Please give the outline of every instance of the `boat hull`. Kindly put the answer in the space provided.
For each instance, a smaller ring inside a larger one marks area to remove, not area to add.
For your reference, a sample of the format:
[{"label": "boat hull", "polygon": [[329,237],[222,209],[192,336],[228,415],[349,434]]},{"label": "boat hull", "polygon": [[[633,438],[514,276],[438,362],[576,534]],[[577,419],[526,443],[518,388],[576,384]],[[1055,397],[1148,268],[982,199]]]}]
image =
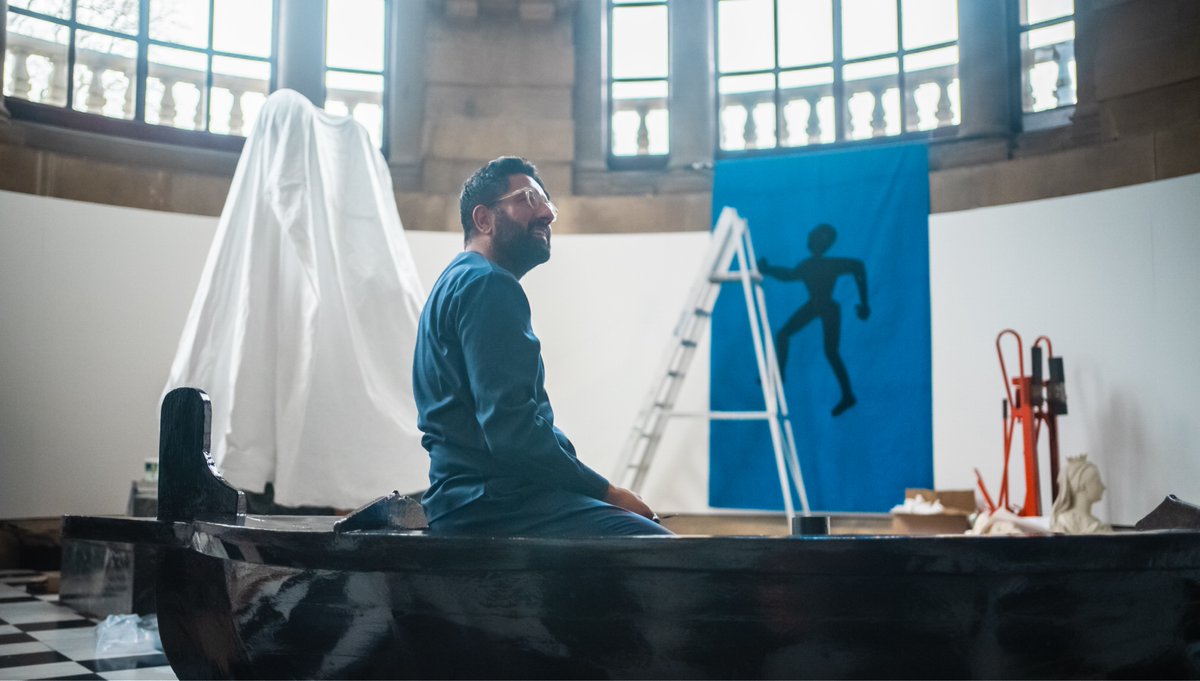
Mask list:
[{"label": "boat hull", "polygon": [[1200,530],[1158,530],[1080,536],[992,537],[803,536],[715,537],[690,536],[569,539],[497,537],[437,537],[393,524],[404,501],[390,494],[356,512],[335,529],[334,518],[246,516],[244,496],[218,476],[208,456],[210,407],[203,392],[182,387],[165,396],[162,412],[158,519],[67,516],[64,538],[155,545],[162,553],[156,587],[160,631],[166,654],[179,678],[901,678],[1200,677]]},{"label": "boat hull", "polygon": [[550,678],[906,678],[1189,677],[1200,675],[1200,544],[1195,533],[1165,532],[1085,537],[911,537],[647,538],[599,540],[455,539],[384,533],[354,537],[210,526],[194,534],[191,547],[168,550],[159,583],[159,617],[164,646],[179,678]]}]

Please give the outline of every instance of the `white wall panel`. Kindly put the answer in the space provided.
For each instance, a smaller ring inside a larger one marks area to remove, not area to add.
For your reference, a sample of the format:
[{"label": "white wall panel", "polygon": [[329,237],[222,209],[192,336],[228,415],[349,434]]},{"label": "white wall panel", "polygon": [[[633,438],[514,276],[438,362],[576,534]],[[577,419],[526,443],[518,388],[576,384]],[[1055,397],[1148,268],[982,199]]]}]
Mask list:
[{"label": "white wall panel", "polygon": [[[1043,333],[1053,340],[1055,352],[1065,357],[1070,414],[1060,419],[1060,446],[1063,457],[1085,452],[1100,468],[1110,490],[1095,511],[1117,523],[1133,523],[1170,493],[1200,501],[1200,420],[1196,419],[1200,373],[1194,351],[1200,328],[1200,175],[1182,178],[1088,194],[932,216],[930,223],[932,296],[935,481],[942,488],[974,487],[973,468],[979,467],[994,496],[999,488],[1002,460],[1001,407],[1003,388],[994,348],[995,334],[1008,326],[1020,332],[1027,345]],[[1019,503],[1024,497],[1020,436],[1013,446],[1012,498]],[[1042,499],[1049,499],[1048,464],[1043,446]]]},{"label": "white wall panel", "polygon": [[[1061,420],[1063,455],[1087,451],[1099,465],[1111,490],[1096,510],[1114,522],[1134,522],[1170,492],[1200,501],[1200,366],[1195,351],[1200,321],[1200,175],[1090,194],[931,216],[935,482],[941,488],[973,487],[975,466],[994,490],[998,486],[1001,461],[1000,377],[992,345],[997,331],[1011,325],[1030,342],[1039,334],[1049,335],[1066,361],[1071,413]],[[130,482],[157,451],[157,401],[217,220],[0,192],[0,517],[123,512]],[[553,260],[525,277],[547,366],[548,386],[561,425],[590,464],[609,475],[698,267],[707,235],[696,232],[641,235],[555,235]],[[648,501],[661,512],[704,510],[707,496],[707,427],[696,421],[671,425],[645,491]],[[409,232],[410,242],[426,288],[461,246],[460,233]],[[681,407],[703,410],[709,393],[706,343],[699,350]],[[1022,499],[1018,440],[1014,453],[1014,499]]]}]

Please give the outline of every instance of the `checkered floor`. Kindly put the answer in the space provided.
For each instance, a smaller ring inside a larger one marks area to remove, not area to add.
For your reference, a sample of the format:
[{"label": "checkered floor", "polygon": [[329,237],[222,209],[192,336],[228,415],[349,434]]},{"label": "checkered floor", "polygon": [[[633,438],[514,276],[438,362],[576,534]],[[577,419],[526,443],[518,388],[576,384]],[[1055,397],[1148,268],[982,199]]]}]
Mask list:
[{"label": "checkered floor", "polygon": [[27,571],[0,570],[0,680],[17,679],[166,679],[174,681],[176,677],[162,652],[151,648],[134,655],[124,652],[114,655],[97,654],[95,634],[96,622],[58,604],[58,595],[32,596],[25,591],[25,584],[40,577],[39,573]]}]

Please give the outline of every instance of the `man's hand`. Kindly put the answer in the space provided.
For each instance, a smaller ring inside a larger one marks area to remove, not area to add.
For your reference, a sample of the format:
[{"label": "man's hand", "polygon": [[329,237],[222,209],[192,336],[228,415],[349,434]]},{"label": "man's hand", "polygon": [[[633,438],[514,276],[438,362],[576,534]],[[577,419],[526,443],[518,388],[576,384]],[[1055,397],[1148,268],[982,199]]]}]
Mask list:
[{"label": "man's hand", "polygon": [[605,502],[637,514],[652,520],[657,520],[657,516],[643,500],[639,495],[627,489],[618,487],[610,484],[604,499]]},{"label": "man's hand", "polygon": [[759,257],[757,261],[757,265],[758,269],[761,273],[765,273],[769,269],[770,265],[766,257]]}]

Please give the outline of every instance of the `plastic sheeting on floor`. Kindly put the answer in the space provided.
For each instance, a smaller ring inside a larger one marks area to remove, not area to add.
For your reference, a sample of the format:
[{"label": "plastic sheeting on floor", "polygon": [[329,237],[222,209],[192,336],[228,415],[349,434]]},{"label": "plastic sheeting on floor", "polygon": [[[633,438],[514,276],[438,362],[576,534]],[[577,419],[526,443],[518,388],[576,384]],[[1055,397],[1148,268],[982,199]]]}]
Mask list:
[{"label": "plastic sheeting on floor", "polygon": [[420,443],[411,386],[411,369],[416,326],[424,295],[396,208],[389,169],[363,127],[348,117],[330,116],[293,91],[282,90],[270,95],[247,139],[177,351],[165,390],[188,385],[206,390],[212,401],[212,456],[228,481],[240,488],[257,492],[273,481],[276,503],[351,508],[393,489],[412,491],[427,486],[428,458]]}]

